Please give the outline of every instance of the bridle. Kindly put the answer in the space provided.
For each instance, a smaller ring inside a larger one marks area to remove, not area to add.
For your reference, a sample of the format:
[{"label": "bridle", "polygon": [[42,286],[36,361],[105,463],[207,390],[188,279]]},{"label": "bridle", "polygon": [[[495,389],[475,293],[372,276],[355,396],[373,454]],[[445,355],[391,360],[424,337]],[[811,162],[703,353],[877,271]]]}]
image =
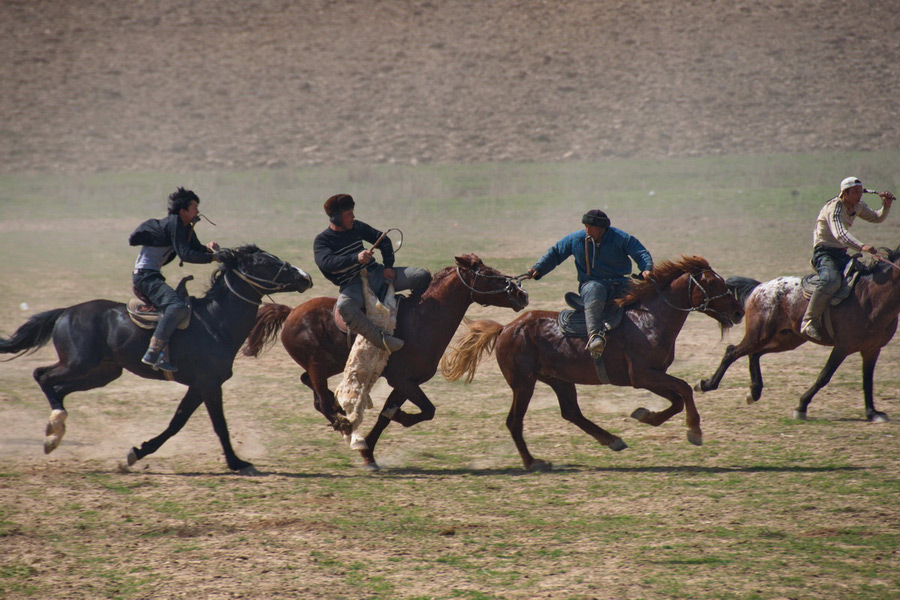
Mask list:
[{"label": "bridle", "polygon": [[724,279],[712,269],[705,269],[695,273],[689,273],[688,292],[688,298],[690,298],[692,286],[696,286],[704,294],[704,300],[700,305],[683,308],[673,305],[662,293],[655,280],[651,279],[658,294],[668,306],[676,310],[684,312],[713,312],[722,314],[721,312],[710,308],[710,303],[715,300],[730,295],[726,285],[726,291],[717,295],[712,296],[700,282],[697,277],[709,272],[724,283]]},{"label": "bridle", "polygon": [[[273,279],[267,279],[248,274],[237,268],[226,270],[223,278],[227,288],[231,292],[240,299],[255,306],[260,306],[263,296],[269,294],[281,291],[285,288],[286,284],[278,282],[278,280],[283,271],[293,267],[286,261],[282,261],[276,257],[268,253],[263,253],[281,262],[281,266],[275,275]],[[228,274],[234,274],[248,284],[260,296],[259,300],[252,300],[244,296],[235,290],[228,278]]]},{"label": "bridle", "polygon": [[[490,295],[504,293],[511,299],[516,292],[521,292],[527,297],[527,293],[521,286],[521,281],[528,278],[527,274],[511,277],[503,275],[497,275],[481,273],[480,267],[475,267],[467,269],[474,275],[471,285],[463,279],[461,267],[456,264],[456,272],[460,280],[465,287],[470,290],[470,299],[484,306],[487,306],[474,298],[474,294]],[[485,291],[476,289],[475,286],[479,277],[489,280],[503,280],[506,285],[501,289],[497,289]]]}]

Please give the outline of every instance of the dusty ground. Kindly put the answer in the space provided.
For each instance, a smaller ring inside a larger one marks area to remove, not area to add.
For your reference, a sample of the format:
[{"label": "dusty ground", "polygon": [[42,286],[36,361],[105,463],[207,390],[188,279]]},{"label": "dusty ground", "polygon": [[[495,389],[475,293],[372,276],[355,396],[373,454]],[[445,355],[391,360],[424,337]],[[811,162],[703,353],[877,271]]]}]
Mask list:
[{"label": "dusty ground", "polygon": [[466,0],[402,1],[263,0],[232,2],[163,0],[159,2],[8,0],[0,4],[0,172],[177,171],[350,163],[386,163],[597,160],[612,156],[649,157],[900,148],[900,13],[891,2],[808,0],[793,2],[639,1],[470,2]]}]

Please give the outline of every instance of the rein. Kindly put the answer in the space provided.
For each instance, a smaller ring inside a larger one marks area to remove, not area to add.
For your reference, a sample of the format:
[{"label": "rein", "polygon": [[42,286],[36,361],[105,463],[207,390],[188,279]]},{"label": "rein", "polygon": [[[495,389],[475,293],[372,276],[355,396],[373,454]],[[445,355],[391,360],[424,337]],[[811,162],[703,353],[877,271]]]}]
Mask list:
[{"label": "rein", "polygon": [[[474,293],[489,295],[503,293],[510,295],[511,293],[521,289],[520,282],[528,277],[527,273],[516,277],[510,277],[503,275],[486,275],[479,272],[479,269],[471,269],[474,276],[472,284],[467,283],[462,275],[460,266],[456,264],[456,272],[460,280],[466,288],[470,290],[470,298],[474,301]],[[505,280],[506,286],[502,289],[498,289],[487,291],[478,290],[474,286],[480,276],[485,279]]]},{"label": "rein", "polygon": [[871,254],[877,260],[888,265],[893,268],[900,270],[900,266],[889,260],[889,258],[881,255],[880,251],[879,253]]},{"label": "rein", "polygon": [[[683,308],[675,306],[664,296],[655,279],[651,280],[658,294],[669,307],[682,312],[694,312],[698,311],[702,312],[706,311],[719,312],[709,308],[710,303],[715,300],[729,295],[730,292],[726,291],[712,297],[703,286],[696,278],[694,273],[689,274],[688,294],[690,299],[691,283],[700,289],[704,296],[704,301],[698,306],[691,306],[687,308]],[[697,274],[701,275],[706,272],[714,272],[710,269],[705,269]],[[717,273],[716,276],[722,278]]]},{"label": "rein", "polygon": [[[236,268],[225,271],[224,279],[227,289],[240,299],[255,306],[261,305],[262,296],[281,290],[283,286],[278,282],[278,278],[285,269],[290,267],[289,263],[282,261],[282,265],[277,272],[274,278],[270,280],[247,274]],[[234,274],[247,283],[255,291],[260,294],[260,299],[255,301],[247,298],[235,290],[227,276],[230,274]]]}]

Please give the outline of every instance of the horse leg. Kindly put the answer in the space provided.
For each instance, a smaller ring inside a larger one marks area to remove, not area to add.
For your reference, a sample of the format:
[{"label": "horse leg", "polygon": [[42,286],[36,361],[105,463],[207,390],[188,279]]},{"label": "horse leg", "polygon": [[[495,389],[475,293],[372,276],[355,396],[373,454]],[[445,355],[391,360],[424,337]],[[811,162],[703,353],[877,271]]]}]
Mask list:
[{"label": "horse leg", "polygon": [[754,353],[749,355],[749,369],[751,381],[750,390],[745,398],[748,405],[756,402],[760,399],[764,384],[762,379],[760,361],[761,353]]},{"label": "horse leg", "polygon": [[82,361],[70,364],[58,363],[48,367],[38,367],[32,374],[47,398],[51,408],[51,412],[45,430],[44,453],[49,454],[59,446],[66,430],[65,424],[67,413],[64,407],[64,397],[72,392],[89,390],[104,386],[119,377],[123,369],[114,363],[105,363],[97,361]]},{"label": "horse leg", "polygon": [[826,386],[847,355],[844,351],[835,347],[829,356],[824,367],[818,376],[814,384],[801,396],[798,407],[794,410],[793,417],[799,420],[807,420],[807,408],[814,396],[821,388]]},{"label": "horse leg", "polygon": [[873,395],[874,373],[876,364],[879,357],[881,348],[875,348],[874,350],[864,351],[861,352],[862,362],[862,378],[866,416],[868,421],[874,423],[889,422],[888,414],[875,410]]},{"label": "horse leg", "polygon": [[631,416],[641,422],[654,426],[660,425],[686,408],[687,438],[689,442],[695,445],[702,445],[702,430],[700,426],[700,417],[693,400],[693,392],[691,386],[679,379],[665,373],[656,373],[652,379],[647,380],[646,373],[632,377],[634,381],[641,383],[634,387],[641,387],[671,401],[671,406],[663,411],[654,412],[642,407],[635,410]]},{"label": "horse leg", "polygon": [[583,415],[578,404],[576,386],[571,383],[559,380],[552,380],[547,383],[555,391],[561,410],[561,414],[564,419],[574,424],[603,445],[614,451],[620,451],[628,447],[623,440],[598,426]]},{"label": "horse leg", "polygon": [[349,436],[352,431],[352,425],[346,418],[336,399],[334,394],[328,387],[327,377],[320,376],[318,372],[312,369],[301,375],[301,382],[311,389],[314,395],[314,406],[329,422],[333,429]]},{"label": "horse leg", "polygon": [[229,469],[236,471],[243,475],[258,475],[259,473],[252,464],[239,458],[234,451],[232,446],[224,413],[222,392],[221,386],[217,386],[204,393],[204,403],[212,422],[213,428],[221,443]]},{"label": "horse leg", "polygon": [[[418,385],[404,383],[393,390],[389,396],[373,428],[365,438],[366,449],[360,449],[366,468],[370,470],[377,470],[377,464],[374,458],[374,447],[383,431],[391,421],[397,422],[404,427],[409,427],[424,421],[433,420],[435,413],[435,407],[427,397]],[[399,408],[407,400],[411,401],[419,409],[419,413],[407,413]]]},{"label": "horse leg", "polygon": [[155,452],[170,438],[180,431],[189,418],[202,402],[202,396],[195,388],[190,387],[178,407],[168,426],[162,433],[150,440],[142,443],[140,448],[132,447],[127,456],[127,464],[131,466],[144,457]]},{"label": "horse leg", "polygon": [[509,382],[513,392],[513,400],[506,421],[506,425],[527,471],[545,471],[551,469],[552,464],[533,457],[529,451],[523,435],[524,425],[524,418],[532,398],[536,379],[530,375],[519,381]]},{"label": "horse leg", "polygon": [[737,360],[746,354],[738,347],[743,345],[743,343],[738,346],[732,345],[727,346],[722,359],[717,369],[710,379],[703,379],[694,386],[694,391],[703,392],[717,390],[728,368]]}]

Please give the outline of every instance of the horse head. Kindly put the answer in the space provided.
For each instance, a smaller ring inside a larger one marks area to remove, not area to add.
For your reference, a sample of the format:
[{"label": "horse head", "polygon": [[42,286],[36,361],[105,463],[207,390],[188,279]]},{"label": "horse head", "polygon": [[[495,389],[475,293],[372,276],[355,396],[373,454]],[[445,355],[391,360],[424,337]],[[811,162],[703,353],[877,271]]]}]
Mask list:
[{"label": "horse head", "polygon": [[528,293],[521,287],[519,278],[506,275],[493,268],[488,266],[474,253],[455,257],[456,265],[456,272],[463,285],[469,289],[473,301],[485,306],[490,305],[511,308],[517,312],[528,306]]},{"label": "horse head", "polygon": [[237,248],[220,250],[216,254],[217,259],[222,263],[218,271],[213,274],[213,282],[220,277],[224,278],[228,273],[233,273],[252,287],[260,296],[272,293],[294,291],[303,293],[313,285],[311,276],[301,269],[254,245],[245,245]]},{"label": "horse head", "polygon": [[[677,261],[664,261],[655,266],[649,279],[633,283],[631,288],[625,297],[616,301],[622,305],[627,305],[657,295],[672,308],[684,312],[701,312],[715,319],[723,329],[729,328],[742,320],[744,313],[742,305],[728,287],[724,279],[712,269],[705,258],[698,256],[682,257]],[[687,307],[668,300],[664,292],[667,287],[687,295]]]}]

